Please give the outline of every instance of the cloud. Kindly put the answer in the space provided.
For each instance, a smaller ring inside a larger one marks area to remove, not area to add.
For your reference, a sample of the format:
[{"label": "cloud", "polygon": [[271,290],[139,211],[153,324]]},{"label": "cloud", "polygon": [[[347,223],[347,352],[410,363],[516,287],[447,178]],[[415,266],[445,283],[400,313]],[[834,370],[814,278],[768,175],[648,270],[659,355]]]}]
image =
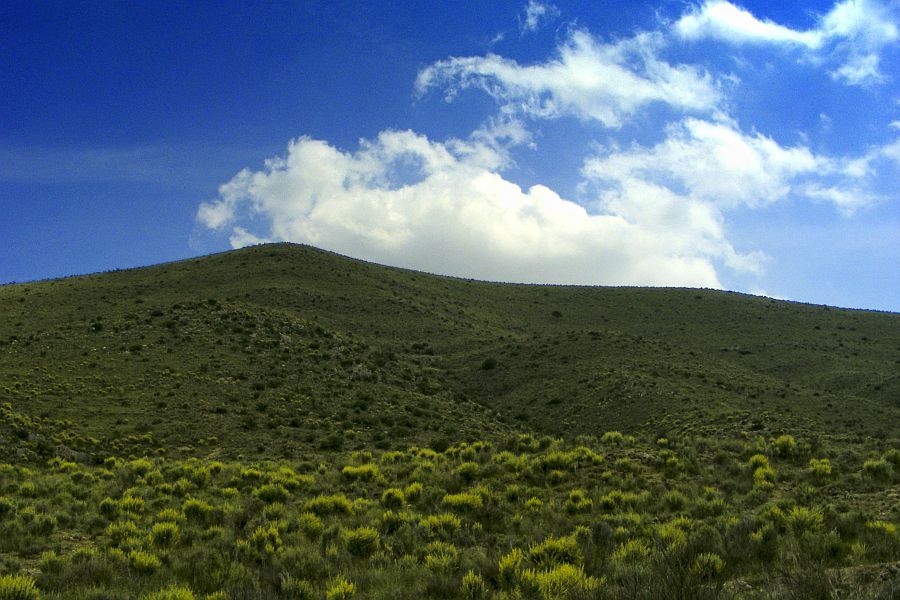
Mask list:
[{"label": "cloud", "polygon": [[543,3],[536,0],[529,0],[525,10],[525,14],[520,23],[520,27],[523,33],[536,31],[546,23],[559,15],[559,11],[557,7],[551,4]]},{"label": "cloud", "polygon": [[742,207],[758,209],[791,197],[830,202],[843,214],[848,215],[879,200],[877,196],[865,190],[865,181],[872,174],[868,156],[852,160],[816,155],[804,146],[786,147],[759,133],[745,134],[728,120],[714,121],[688,118],[669,127],[664,140],[652,147],[634,146],[625,150],[612,149],[584,161],[583,174],[596,187],[601,210],[624,216],[643,215],[643,220],[654,219],[659,227],[676,226],[683,222],[707,222],[705,240],[714,240],[726,265],[738,271],[761,272],[766,257],[760,254],[740,255],[730,249],[721,230],[725,212]]},{"label": "cloud", "polygon": [[736,44],[760,42],[797,44],[811,48],[821,47],[822,40],[821,35],[814,31],[797,31],[774,23],[768,20],[760,20],[749,12],[726,1],[712,0],[682,16],[675,24],[675,32],[684,39],[716,38]]},{"label": "cloud", "polygon": [[723,208],[734,208],[740,206],[759,207],[783,199],[791,190],[791,182],[798,176],[819,172],[828,166],[828,161],[815,155],[805,147],[785,148],[770,138],[759,134],[747,135],[740,131],[733,122],[725,121],[718,122],[689,118],[668,127],[665,140],[650,148],[636,146],[621,152],[612,152],[586,160],[584,174],[591,179],[621,186],[625,182],[641,180],[665,186],[682,195]]},{"label": "cloud", "polygon": [[468,57],[454,57],[434,63],[419,73],[416,82],[417,93],[421,95],[433,88],[444,89],[446,100],[452,100],[462,89],[475,88],[488,93],[500,104],[505,114],[522,114],[530,117],[553,118],[568,115],[599,122],[607,127],[616,128],[640,109],[652,103],[662,103],[682,111],[708,112],[716,109],[722,97],[717,83],[705,72],[688,65],[671,65],[657,57],[665,39],[659,33],[644,33],[613,43],[602,43],[585,31],[575,30],[557,49],[557,57],[541,63],[526,66],[494,54]]},{"label": "cloud", "polygon": [[755,16],[748,11],[724,0],[709,0],[684,15],[674,24],[674,32],[683,39],[694,40],[706,38],[717,39],[733,44],[771,44],[797,48],[816,61],[835,60],[842,64],[830,72],[833,77],[852,85],[876,83],[885,79],[879,68],[880,54],[884,47],[897,42],[900,37],[900,28],[896,4],[884,4],[876,0],[844,0],[835,4],[831,10],[819,19],[815,27],[807,30],[796,30]]},{"label": "cloud", "polygon": [[[286,156],[267,160],[262,171],[242,171],[220,188],[217,199],[200,206],[196,218],[209,229],[229,232],[233,247],[271,240],[303,242],[377,262],[445,274],[501,281],[585,284],[676,285],[721,287],[716,265],[718,260],[734,268],[745,268],[757,258],[739,256],[725,240],[721,216],[704,202],[682,198],[637,180],[633,192],[650,198],[639,210],[611,205],[603,212],[592,212],[540,184],[525,190],[492,170],[499,158],[480,133],[466,139],[439,143],[409,131],[384,131],[374,141],[363,141],[355,152],[342,151],[323,141],[303,137],[291,143]],[[253,232],[263,222],[265,231]]]}]

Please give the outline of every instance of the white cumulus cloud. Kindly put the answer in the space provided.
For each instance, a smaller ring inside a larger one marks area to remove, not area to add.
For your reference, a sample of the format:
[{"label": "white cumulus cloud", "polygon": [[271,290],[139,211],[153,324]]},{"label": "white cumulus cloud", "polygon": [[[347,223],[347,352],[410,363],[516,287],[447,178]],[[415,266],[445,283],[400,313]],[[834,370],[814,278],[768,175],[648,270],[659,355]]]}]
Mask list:
[{"label": "white cumulus cloud", "polygon": [[835,78],[854,85],[875,83],[885,79],[880,69],[881,52],[887,46],[896,43],[900,37],[900,21],[896,3],[887,4],[874,0],[844,0],[835,4],[829,12],[819,18],[815,27],[799,31],[758,17],[726,0],[708,0],[683,15],[674,25],[674,32],[684,39],[693,40],[705,38],[719,39],[732,44],[774,44],[798,48],[815,61],[835,60],[840,63],[831,73]]},{"label": "white cumulus cloud", "polygon": [[[229,232],[233,247],[273,240],[303,242],[374,261],[432,272],[491,280],[583,284],[676,285],[720,287],[716,261],[743,269],[742,260],[725,239],[720,215],[704,202],[683,199],[656,188],[641,211],[611,205],[607,210],[593,213],[540,184],[525,190],[492,170],[499,157],[476,137],[439,143],[409,131],[385,131],[353,152],[344,152],[323,141],[303,137],[291,143],[286,156],[267,161],[262,171],[242,171],[220,189],[218,198],[199,207],[198,222],[211,229]],[[265,231],[252,231],[250,223],[264,223]]]},{"label": "white cumulus cloud", "polygon": [[433,88],[444,89],[448,101],[463,89],[476,88],[488,93],[500,104],[506,114],[522,114],[533,117],[552,118],[568,115],[599,122],[608,127],[620,127],[627,118],[650,103],[664,103],[678,110],[706,112],[714,110],[722,99],[719,87],[710,75],[694,66],[670,64],[659,58],[658,53],[665,41],[660,33],[644,33],[613,43],[602,43],[585,31],[576,30],[557,48],[557,57],[528,66],[492,53],[482,56],[454,57],[434,63],[417,74],[416,89],[420,95]]}]

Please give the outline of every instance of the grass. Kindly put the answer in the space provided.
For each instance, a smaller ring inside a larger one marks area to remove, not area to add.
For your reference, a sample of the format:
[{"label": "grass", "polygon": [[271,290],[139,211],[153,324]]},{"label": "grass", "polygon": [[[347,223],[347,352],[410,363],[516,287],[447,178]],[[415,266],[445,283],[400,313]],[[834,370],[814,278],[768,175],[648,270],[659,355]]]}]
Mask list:
[{"label": "grass", "polygon": [[302,246],[270,245],[143,269],[0,287],[0,598],[251,598],[284,597],[451,598],[721,598],[803,597],[804,592],[876,598],[896,594],[900,581],[885,565],[900,560],[900,438],[899,315],[797,304],[709,290],[527,286],[466,281],[377,266]]}]

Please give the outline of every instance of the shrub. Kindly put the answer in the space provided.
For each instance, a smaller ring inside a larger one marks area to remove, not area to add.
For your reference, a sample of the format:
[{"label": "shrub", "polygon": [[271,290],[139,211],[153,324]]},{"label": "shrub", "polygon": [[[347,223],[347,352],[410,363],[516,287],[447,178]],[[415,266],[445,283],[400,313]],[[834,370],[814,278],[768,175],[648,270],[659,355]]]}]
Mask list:
[{"label": "shrub", "polygon": [[536,497],[532,497],[525,501],[525,506],[528,510],[533,511],[540,511],[543,507],[543,501]]},{"label": "shrub", "polygon": [[313,600],[317,597],[314,589],[311,583],[303,579],[296,578],[289,575],[283,575],[280,582],[280,590],[283,597],[299,600]]},{"label": "shrub", "polygon": [[622,433],[618,431],[606,431],[601,437],[601,442],[605,444],[616,445],[622,445],[624,442],[624,437]]},{"label": "shrub", "polygon": [[148,594],[141,597],[141,600],[195,600],[195,596],[191,589],[186,587],[174,585]]},{"label": "shrub", "polygon": [[333,495],[320,495],[306,502],[304,509],[320,516],[331,514],[348,514],[352,512],[353,508],[352,502],[342,494],[337,494]]},{"label": "shrub", "polygon": [[357,586],[353,583],[339,576],[331,582],[326,593],[326,600],[346,600],[353,597],[357,591]]},{"label": "shrub", "polygon": [[522,581],[537,590],[542,598],[548,600],[567,599],[575,595],[582,596],[595,593],[602,586],[603,580],[586,575],[581,567],[568,564],[561,564],[549,570],[539,571],[528,569],[522,572]]},{"label": "shrub", "polygon": [[461,591],[464,599],[469,600],[483,600],[489,598],[489,589],[484,579],[473,571],[469,570],[463,577],[461,585]]},{"label": "shrub", "polygon": [[346,478],[367,481],[372,481],[381,478],[381,473],[377,465],[370,463],[358,466],[348,465],[342,469],[342,475]]},{"label": "shrub", "polygon": [[279,553],[282,548],[282,540],[279,532],[276,526],[272,524],[257,527],[248,540],[249,545],[261,553],[272,555]]},{"label": "shrub", "polygon": [[137,514],[143,512],[145,503],[143,498],[132,496],[124,496],[119,502],[120,508],[126,512]]},{"label": "shrub", "polygon": [[453,573],[457,567],[459,559],[459,551],[454,545],[443,542],[438,541],[427,544],[425,550],[424,562],[427,568],[433,572],[446,575]]},{"label": "shrub", "polygon": [[266,484],[258,488],[254,491],[254,495],[265,503],[285,502],[290,496],[290,494],[285,487],[280,484]]},{"label": "shrub", "polygon": [[688,506],[689,500],[687,496],[678,490],[671,490],[663,496],[663,501],[668,508],[673,511],[682,511]]},{"label": "shrub", "polygon": [[769,489],[773,487],[777,476],[775,471],[771,466],[767,465],[765,466],[761,466],[755,469],[753,474],[754,486],[764,489]]},{"label": "shrub", "polygon": [[136,459],[126,463],[125,468],[126,472],[134,476],[140,477],[145,475],[153,468],[153,464],[150,460],[143,458],[139,459]]},{"label": "shrub", "polygon": [[822,528],[824,521],[823,513],[819,509],[796,506],[786,515],[786,523],[789,529],[797,535],[810,531],[817,531]]},{"label": "shrub", "polygon": [[706,580],[713,579],[719,576],[724,569],[725,565],[724,561],[716,554],[707,552],[703,552],[696,556],[691,567],[691,572],[697,577],[702,580]]},{"label": "shrub", "polygon": [[768,458],[764,455],[760,454],[754,454],[748,461],[749,466],[754,470],[761,467],[769,467],[769,462]]},{"label": "shrub", "polygon": [[4,575],[0,577],[0,600],[37,600],[41,597],[34,580],[32,578],[22,575]]},{"label": "shrub", "polygon": [[809,472],[813,477],[820,478],[830,477],[832,473],[832,468],[829,459],[825,458],[821,459],[816,459],[814,458],[809,460]]},{"label": "shrub", "polygon": [[119,503],[112,498],[106,497],[100,503],[98,508],[100,514],[109,519],[113,519],[117,517],[119,513]]},{"label": "shrub", "polygon": [[502,557],[498,564],[498,580],[501,586],[508,589],[514,585],[518,575],[519,568],[525,557],[524,553],[518,548],[513,548],[510,552]]},{"label": "shrub", "polygon": [[414,482],[405,487],[404,494],[407,500],[411,501],[415,501],[422,495],[424,488],[422,484],[418,482]]},{"label": "shrub", "polygon": [[883,458],[876,460],[872,459],[866,460],[863,466],[863,472],[868,476],[875,479],[890,479],[893,472],[893,468],[890,462],[889,462]]},{"label": "shrub", "polygon": [[308,539],[313,540],[318,538],[323,533],[324,526],[320,518],[311,512],[304,512],[299,515],[297,519],[299,529]]},{"label": "shrub", "polygon": [[139,550],[132,550],[128,556],[132,568],[139,573],[144,574],[149,574],[161,567],[161,563],[158,557],[153,554]]},{"label": "shrub", "polygon": [[484,503],[481,496],[470,492],[464,492],[462,493],[445,495],[442,500],[442,504],[453,510],[468,511],[475,510],[481,508]]},{"label": "shrub", "polygon": [[441,536],[447,536],[461,527],[461,521],[457,516],[450,513],[441,513],[443,514],[430,515],[424,518],[419,521],[419,526],[426,530],[427,534]]},{"label": "shrub", "polygon": [[574,534],[566,537],[558,538],[550,536],[541,542],[530,547],[528,551],[528,559],[540,568],[551,568],[564,563],[575,565],[580,564],[582,560],[582,553]]},{"label": "shrub", "polygon": [[590,512],[593,506],[593,500],[589,498],[584,490],[577,489],[570,491],[567,498],[563,503],[563,509],[567,512],[571,513],[586,512]]},{"label": "shrub", "polygon": [[341,536],[350,554],[357,557],[366,557],[370,555],[378,548],[380,539],[377,531],[370,527],[361,527],[353,529],[346,529],[341,532]]},{"label": "shrub", "polygon": [[105,531],[106,535],[110,538],[113,546],[119,546],[129,539],[138,537],[139,530],[136,524],[132,521],[118,521],[109,524]]},{"label": "shrub", "polygon": [[388,488],[382,493],[381,500],[382,504],[387,508],[399,508],[405,503],[405,496],[403,491],[397,488]]},{"label": "shrub", "polygon": [[783,458],[789,457],[795,454],[797,449],[797,444],[793,436],[789,435],[781,435],[773,441],[774,450],[776,455]]},{"label": "shrub", "polygon": [[168,547],[173,545],[178,541],[179,535],[179,528],[177,524],[173,522],[165,521],[156,523],[151,527],[150,534],[151,543],[157,546],[164,547]]},{"label": "shrub", "polygon": [[208,503],[202,500],[193,498],[187,498],[182,505],[182,510],[189,521],[193,521],[201,523],[207,523],[214,520],[214,507]]},{"label": "shrub", "polygon": [[626,564],[640,562],[646,560],[650,555],[650,549],[647,543],[639,539],[631,539],[620,545],[613,553],[610,558],[615,562]]},{"label": "shrub", "polygon": [[183,521],[185,517],[183,513],[171,508],[167,508],[162,510],[156,515],[155,520],[158,522],[173,522],[177,523]]},{"label": "shrub", "polygon": [[468,483],[475,479],[479,471],[479,467],[477,463],[471,462],[464,462],[455,469],[455,473],[464,481]]}]

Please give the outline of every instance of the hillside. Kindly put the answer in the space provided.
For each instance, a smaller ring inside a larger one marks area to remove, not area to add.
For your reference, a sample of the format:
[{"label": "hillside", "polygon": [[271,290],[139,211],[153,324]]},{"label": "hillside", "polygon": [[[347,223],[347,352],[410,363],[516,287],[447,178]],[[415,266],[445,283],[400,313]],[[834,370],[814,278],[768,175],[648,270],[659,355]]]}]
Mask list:
[{"label": "hillside", "polygon": [[646,431],[659,436],[723,429],[773,434],[783,431],[897,437],[900,418],[900,315],[829,308],[709,290],[508,285],[461,280],[378,266],[304,246],[266,245],[165,265],[0,288],[0,398],[18,413],[64,424],[74,432],[73,450],[96,452],[104,443],[186,454],[195,449],[231,456],[289,456],[300,451],[404,446],[459,438],[480,439],[515,430],[551,435]]},{"label": "hillside", "polygon": [[811,306],[708,290],[523,286],[459,280],[373,265],[300,245],[268,245],[142,269],[0,287],[0,599],[157,600],[420,598],[527,600],[851,598],[900,598],[900,315]]}]

